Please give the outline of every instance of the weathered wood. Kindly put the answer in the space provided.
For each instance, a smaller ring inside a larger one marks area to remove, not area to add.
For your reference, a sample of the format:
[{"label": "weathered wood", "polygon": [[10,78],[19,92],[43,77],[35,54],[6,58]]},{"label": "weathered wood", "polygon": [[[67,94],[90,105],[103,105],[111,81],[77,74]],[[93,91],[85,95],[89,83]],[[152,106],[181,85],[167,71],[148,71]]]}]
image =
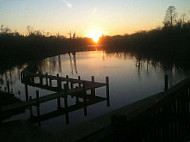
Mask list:
[{"label": "weathered wood", "polygon": [[46,73],[45,76],[46,82],[47,87],[48,85],[48,73]]},{"label": "weathered wood", "polygon": [[40,108],[39,95],[39,91],[37,89],[36,94],[37,105],[36,103],[37,112],[38,126],[40,126]]},{"label": "weathered wood", "polygon": [[28,101],[28,85],[25,84],[25,89],[26,101]]},{"label": "weathered wood", "polygon": [[[91,94],[95,96],[95,89],[93,89],[95,88],[91,89]],[[94,76],[91,76],[91,81],[94,82],[95,82],[95,80]]]},{"label": "weathered wood", "polygon": [[[33,114],[32,106],[31,104],[29,110],[30,108],[30,118],[32,118]],[[30,102],[32,100],[32,96],[30,96],[29,98]]]},{"label": "weathered wood", "polygon": [[165,91],[168,90],[168,75],[165,75],[164,80],[165,78]]},{"label": "weathered wood", "polygon": [[107,106],[110,106],[110,102],[109,93],[109,77],[106,77],[106,94],[107,102]]},{"label": "weathered wood", "polygon": [[7,81],[7,92],[10,93],[10,83],[11,82]]}]

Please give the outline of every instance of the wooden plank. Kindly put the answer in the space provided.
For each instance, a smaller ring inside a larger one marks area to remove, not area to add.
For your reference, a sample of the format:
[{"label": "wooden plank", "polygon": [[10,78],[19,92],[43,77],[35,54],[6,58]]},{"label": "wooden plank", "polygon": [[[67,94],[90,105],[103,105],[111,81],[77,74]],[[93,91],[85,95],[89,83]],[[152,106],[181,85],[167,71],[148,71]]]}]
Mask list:
[{"label": "wooden plank", "polygon": [[[89,101],[85,102],[87,103],[80,102],[74,105],[70,106],[66,108],[61,108],[58,110],[53,111],[45,114],[40,115],[40,122],[45,121],[52,118],[62,115],[64,115],[64,114],[78,110],[86,106],[89,106],[97,103],[100,102],[104,101],[106,99],[99,97],[96,98],[96,99]],[[38,116],[33,116],[31,120],[36,123],[37,121],[38,123],[37,117]]]},{"label": "wooden plank", "polygon": [[[2,112],[8,111],[21,108],[25,108],[32,105],[36,105],[37,104],[37,100],[36,98],[34,99],[20,103],[13,104],[11,105],[7,105],[2,107]],[[64,93],[62,92],[58,93],[56,93],[40,97],[39,99],[39,103],[43,103],[48,101],[51,100],[55,99],[59,97],[63,97],[64,95]]]}]

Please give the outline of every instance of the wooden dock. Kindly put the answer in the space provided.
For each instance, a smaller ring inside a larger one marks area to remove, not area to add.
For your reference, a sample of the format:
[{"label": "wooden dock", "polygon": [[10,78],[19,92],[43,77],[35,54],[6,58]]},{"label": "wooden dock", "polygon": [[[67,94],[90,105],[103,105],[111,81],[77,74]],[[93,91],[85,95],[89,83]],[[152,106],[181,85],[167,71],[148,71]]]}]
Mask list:
[{"label": "wooden dock", "polygon": [[[84,114],[87,115],[87,106],[103,101],[107,100],[107,106],[109,106],[110,105],[109,100],[109,80],[107,76],[106,79],[106,83],[102,83],[96,82],[93,76],[91,77],[92,81],[81,80],[79,75],[78,79],[69,78],[68,76],[64,77],[60,77],[57,73],[57,76],[50,75],[46,74],[37,74],[29,71],[32,70],[32,66],[30,66],[28,67],[22,71],[21,76],[21,82],[25,84],[25,87],[26,101],[25,101],[21,103],[17,103],[10,105],[2,106],[0,109],[1,116],[5,115],[10,112],[12,112],[19,109],[24,109],[29,108],[30,110],[30,118],[33,122],[37,122],[40,124],[41,121],[47,120],[53,117],[54,116],[55,117],[59,115],[66,114],[67,119],[68,117],[68,113],[79,109],[84,108]],[[46,114],[40,114],[40,104],[43,103],[47,102],[56,99],[57,99],[57,107],[58,109],[52,112],[50,112]],[[44,96],[40,96],[38,89],[36,92],[36,96],[35,98],[29,97],[28,92],[28,86],[31,86],[55,92]],[[96,96],[96,91],[94,89],[105,86],[106,86],[106,97],[98,96]],[[73,106],[68,106],[67,99],[68,96],[72,96],[71,97],[76,99],[76,104],[72,105]],[[37,110],[37,112],[36,116],[34,115],[32,109],[34,108],[31,106],[35,106]],[[64,100],[64,107],[61,106],[61,98],[65,99]],[[90,90],[90,94],[86,94],[88,90]],[[79,100],[80,97],[83,101]],[[53,83],[54,80],[54,85]]]}]

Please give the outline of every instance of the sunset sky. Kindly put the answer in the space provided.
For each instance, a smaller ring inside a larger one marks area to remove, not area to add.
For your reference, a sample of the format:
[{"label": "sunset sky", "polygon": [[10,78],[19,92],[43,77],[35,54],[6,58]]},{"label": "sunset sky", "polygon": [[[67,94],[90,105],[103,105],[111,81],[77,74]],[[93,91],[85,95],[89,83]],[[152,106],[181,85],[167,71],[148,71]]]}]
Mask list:
[{"label": "sunset sky", "polygon": [[29,25],[36,30],[42,30],[40,31],[50,32],[54,34],[59,33],[63,35],[68,36],[69,31],[77,32],[76,33],[77,36],[85,36],[92,30],[98,30],[107,35],[125,34],[126,33],[130,34],[140,30],[146,30],[161,26],[163,21],[166,9],[171,5],[175,6],[178,13],[179,18],[183,13],[187,13],[186,19],[190,19],[190,0],[0,0],[0,25],[4,25],[12,29],[22,33],[26,33],[26,27]]}]

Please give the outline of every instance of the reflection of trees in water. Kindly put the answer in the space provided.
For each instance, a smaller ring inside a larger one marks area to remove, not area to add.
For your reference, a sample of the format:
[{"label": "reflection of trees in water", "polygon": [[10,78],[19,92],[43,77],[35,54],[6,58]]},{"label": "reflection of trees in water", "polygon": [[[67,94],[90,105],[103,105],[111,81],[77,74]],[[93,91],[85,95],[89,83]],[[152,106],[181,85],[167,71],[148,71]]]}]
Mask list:
[{"label": "reflection of trees in water", "polygon": [[22,65],[24,66],[18,67],[20,66],[12,68],[1,74],[0,75],[0,86],[3,87],[1,86],[6,86],[7,81],[9,81],[10,85],[11,88],[16,82],[18,79],[20,82],[21,78],[21,71],[23,70],[26,65]]},{"label": "reflection of trees in water", "polygon": [[[71,54],[69,51],[68,55],[69,54],[70,61],[71,71],[72,75],[74,71],[77,75],[78,74],[77,69],[76,56],[76,52],[72,52]],[[73,70],[72,57],[73,56],[74,70],[73,72]]]},{"label": "reflection of trees in water", "polygon": [[[177,77],[178,73],[186,71],[180,67],[175,65],[175,63],[168,62],[162,61],[160,58],[160,62],[158,59],[156,60],[152,58],[145,57],[138,54],[131,53],[125,52],[106,52],[106,57],[110,57],[109,58],[113,57],[124,60],[131,59],[135,61],[135,65],[137,69],[137,73],[140,80],[141,76],[141,71],[146,72],[146,75],[149,76],[151,70],[154,70],[159,71],[160,69],[166,74],[169,76],[169,85],[171,86],[175,84],[176,82],[174,81],[180,79],[180,77]],[[103,56],[105,56],[104,54]],[[163,77],[164,79],[164,76]]]},{"label": "reflection of trees in water", "polygon": [[62,72],[61,65],[61,59],[60,55],[57,56],[48,58],[41,60],[38,64],[38,71],[43,74],[45,74],[47,72],[51,74],[55,74],[55,72],[59,71],[60,73]]},{"label": "reflection of trees in water", "polygon": [[[44,74],[47,72],[51,74],[54,74],[59,72],[61,75],[63,71],[62,68],[62,60],[61,55],[59,55],[54,57],[43,59],[38,65],[38,71]],[[75,74],[74,73],[78,74],[77,68],[76,53],[74,52],[69,52],[68,54],[70,62],[71,72],[71,74]]]}]

